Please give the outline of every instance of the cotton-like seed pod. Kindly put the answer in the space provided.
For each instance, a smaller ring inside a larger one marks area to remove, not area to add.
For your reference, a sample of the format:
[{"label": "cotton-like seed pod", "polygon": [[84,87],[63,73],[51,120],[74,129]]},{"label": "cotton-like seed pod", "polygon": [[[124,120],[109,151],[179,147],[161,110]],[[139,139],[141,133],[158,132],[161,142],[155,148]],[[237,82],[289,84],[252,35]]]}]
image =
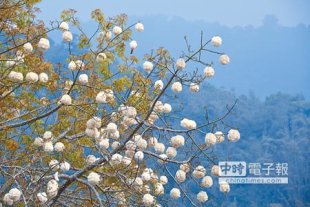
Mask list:
[{"label": "cotton-like seed pod", "polygon": [[156,183],[154,187],[154,194],[158,196],[161,195],[165,194],[164,193],[164,188],[162,183]]},{"label": "cotton-like seed pod", "polygon": [[156,144],[157,142],[158,144],[158,141],[156,137],[150,137],[148,140],[148,144],[150,147],[154,147]]},{"label": "cotton-like seed pod", "polygon": [[62,35],[63,41],[67,42],[71,42],[73,40],[73,36],[71,32],[69,31],[64,31]]},{"label": "cotton-like seed pod", "polygon": [[115,133],[117,130],[117,125],[115,123],[111,122],[107,125],[106,130],[110,133]]},{"label": "cotton-like seed pod", "polygon": [[180,190],[177,188],[173,188],[170,192],[170,197],[174,199],[176,199],[180,198],[181,194]]},{"label": "cotton-like seed pod", "polygon": [[144,157],[144,153],[141,151],[137,151],[135,154],[135,159],[138,161],[142,161]]},{"label": "cotton-like seed pod", "polygon": [[175,135],[177,136],[172,137],[170,141],[171,142],[171,146],[175,147],[176,148],[180,148],[178,147],[184,146],[185,142],[185,141],[184,137],[180,135]]},{"label": "cotton-like seed pod", "polygon": [[209,188],[210,187],[213,185],[213,180],[211,176],[207,176],[203,177],[203,178],[201,182],[201,187]]},{"label": "cotton-like seed pod", "polygon": [[72,103],[72,99],[70,95],[66,94],[65,94],[61,97],[60,102],[62,104],[67,105],[71,105]]},{"label": "cotton-like seed pod", "polygon": [[31,43],[29,41],[27,44],[26,42],[23,46],[24,49],[27,53],[31,53],[33,51],[33,47]]},{"label": "cotton-like seed pod", "polygon": [[92,164],[98,160],[100,158],[97,158],[93,155],[88,155],[86,159],[87,164]]},{"label": "cotton-like seed pod", "polygon": [[186,118],[182,119],[180,123],[181,127],[182,127],[189,130],[195,129],[197,126],[196,122],[194,120],[190,120]]},{"label": "cotton-like seed pod", "polygon": [[43,149],[45,152],[52,152],[54,150],[53,143],[50,141],[46,141],[48,142],[44,142]]},{"label": "cotton-like seed pod", "polygon": [[39,192],[41,193],[37,193],[37,197],[41,204],[43,204],[47,202],[48,198],[47,199],[47,194],[44,192]]},{"label": "cotton-like seed pod", "polygon": [[165,176],[160,176],[160,179],[159,180],[162,185],[166,185],[168,182],[168,178]]},{"label": "cotton-like seed pod", "polygon": [[182,70],[186,67],[186,63],[184,59],[183,58],[179,58],[176,62],[176,67],[178,70]]},{"label": "cotton-like seed pod", "polygon": [[53,171],[57,171],[58,170],[60,166],[59,167],[59,162],[56,160],[54,159],[49,162],[49,166]]},{"label": "cotton-like seed pod", "polygon": [[195,93],[200,91],[198,90],[200,89],[198,84],[196,83],[191,83],[190,86],[190,91]]},{"label": "cotton-like seed pod", "polygon": [[56,196],[57,195],[59,186],[57,181],[53,179],[51,180],[47,183],[47,189],[46,191],[49,198],[52,198]]},{"label": "cotton-like seed pod", "polygon": [[111,146],[112,147],[112,151],[113,150],[117,149],[120,145],[120,142],[116,141],[114,141]]},{"label": "cotton-like seed pod", "polygon": [[113,155],[112,154],[111,161],[112,166],[113,165],[117,165],[121,164],[123,157],[123,156],[117,153]]},{"label": "cotton-like seed pod", "polygon": [[177,154],[177,152],[176,148],[172,147],[168,147],[166,151],[166,154],[169,159],[170,159],[174,158]]},{"label": "cotton-like seed pod", "polygon": [[64,172],[69,171],[71,166],[70,163],[69,163],[65,161],[60,164],[60,169]]},{"label": "cotton-like seed pod", "polygon": [[214,36],[213,38],[212,36],[211,42],[214,47],[218,47],[221,46],[222,42],[222,38],[219,36]]},{"label": "cotton-like seed pod", "polygon": [[9,194],[10,199],[14,201],[15,202],[19,201],[21,197],[22,194],[20,190],[16,188],[12,188],[9,192],[8,194]]},{"label": "cotton-like seed pod", "polygon": [[201,203],[203,203],[207,201],[208,200],[208,196],[206,192],[204,191],[200,191],[197,195],[197,200]]},{"label": "cotton-like seed pod", "polygon": [[54,147],[55,149],[55,151],[60,152],[62,152],[65,148],[64,144],[61,142],[57,142]]},{"label": "cotton-like seed pod", "polygon": [[116,35],[118,35],[122,33],[122,28],[118,26],[114,26],[113,29],[113,33]]},{"label": "cotton-like seed pod", "polygon": [[10,197],[9,193],[6,193],[3,198],[4,205],[5,204],[10,206],[13,205],[14,202]]},{"label": "cotton-like seed pod", "polygon": [[163,81],[161,80],[157,80],[154,84],[154,88],[160,90],[162,90],[164,86]]},{"label": "cotton-like seed pod", "polygon": [[138,22],[135,26],[136,31],[139,32],[143,32],[144,30],[144,25],[143,24],[139,22],[139,24]]},{"label": "cotton-like seed pod", "polygon": [[230,59],[228,55],[224,54],[220,56],[219,60],[222,65],[226,65],[230,63]]},{"label": "cotton-like seed pod", "polygon": [[73,71],[74,70],[78,69],[77,68],[77,66],[75,62],[74,61],[70,61],[69,65],[68,63],[68,68]]},{"label": "cotton-like seed pod", "polygon": [[172,110],[172,108],[170,104],[166,103],[163,105],[163,112],[166,113],[170,113]]},{"label": "cotton-like seed pod", "polygon": [[188,173],[189,172],[191,168],[189,164],[188,163],[184,163],[180,165],[180,169],[182,170],[186,173]]},{"label": "cotton-like seed pod", "polygon": [[230,129],[228,133],[227,139],[232,142],[235,142],[239,140],[240,138],[240,134],[238,130],[234,129]]},{"label": "cotton-like seed pod", "polygon": [[62,22],[59,26],[60,29],[64,31],[69,30],[69,26],[67,22]]},{"label": "cotton-like seed pod", "polygon": [[204,73],[207,78],[210,78],[214,76],[215,74],[215,70],[212,68],[214,67],[209,66],[205,67],[204,72]]},{"label": "cotton-like seed pod", "polygon": [[87,128],[92,128],[90,129],[96,128],[100,128],[102,123],[100,118],[95,116],[93,118],[89,119],[86,123]]},{"label": "cotton-like seed pod", "polygon": [[208,146],[212,146],[216,144],[216,140],[217,140],[216,136],[212,133],[207,133],[205,137],[205,142],[207,145]]},{"label": "cotton-like seed pod", "polygon": [[186,173],[182,170],[178,170],[176,173],[175,178],[179,184],[180,183],[181,183],[185,181],[186,179]]},{"label": "cotton-like seed pod", "polygon": [[100,175],[95,172],[91,172],[88,176],[87,179],[90,184],[94,185],[98,185],[101,179],[100,180]]},{"label": "cotton-like seed pod", "polygon": [[150,194],[145,194],[143,197],[142,201],[143,201],[144,206],[149,207],[147,206],[152,206],[154,202],[154,197]]},{"label": "cotton-like seed pod", "polygon": [[197,179],[204,177],[206,172],[206,170],[203,166],[199,165],[200,166],[197,166],[194,170],[192,174],[194,178],[199,178]]},{"label": "cotton-like seed pod", "polygon": [[86,128],[85,133],[87,136],[94,138],[99,138],[100,136],[100,134],[97,128]]},{"label": "cotton-like seed pod", "polygon": [[137,48],[138,45],[136,41],[134,40],[132,40],[129,45],[130,45],[130,47],[132,51]]},{"label": "cotton-like seed pod", "polygon": [[227,182],[223,181],[221,182],[220,183],[220,191],[224,193],[228,193],[230,190],[230,186]]},{"label": "cotton-like seed pod", "polygon": [[42,38],[39,40],[38,47],[39,48],[46,50],[50,48],[50,44],[48,39],[44,38]]},{"label": "cotton-like seed pod", "polygon": [[43,72],[39,74],[39,80],[41,83],[45,83],[48,82],[49,78],[47,74]]},{"label": "cotton-like seed pod", "polygon": [[160,153],[159,154],[164,152],[165,150],[165,145],[162,143],[156,143],[154,147],[156,153]]},{"label": "cotton-like seed pod", "polygon": [[153,63],[148,61],[145,61],[143,65],[143,69],[148,73],[150,73],[153,69]]},{"label": "cotton-like seed pod", "polygon": [[219,143],[223,142],[225,140],[223,132],[219,131],[215,132],[214,134],[216,137],[216,142]]},{"label": "cotton-like seed pod", "polygon": [[218,165],[213,165],[215,166],[212,166],[211,170],[211,174],[214,176],[220,176],[221,175],[221,171]]},{"label": "cotton-like seed pod", "polygon": [[171,88],[174,92],[178,93],[182,91],[182,84],[179,82],[174,82],[171,87]]},{"label": "cotton-like seed pod", "polygon": [[107,103],[106,98],[105,92],[101,91],[103,92],[99,92],[96,97],[96,103],[100,104]]},{"label": "cotton-like seed pod", "polygon": [[123,156],[122,163],[127,166],[131,164],[132,160],[132,159],[126,156],[124,158]]},{"label": "cotton-like seed pod", "polygon": [[35,140],[33,144],[36,146],[43,146],[44,142],[42,138],[38,137],[36,138],[35,139]]},{"label": "cotton-like seed pod", "polygon": [[109,147],[109,139],[102,139],[98,144],[101,149],[108,149]]},{"label": "cotton-like seed pod", "polygon": [[161,164],[165,163],[168,158],[166,154],[160,154],[159,156],[158,163]]},{"label": "cotton-like seed pod", "polygon": [[81,84],[84,85],[88,83],[88,75],[86,74],[80,74],[78,79]]},{"label": "cotton-like seed pod", "polygon": [[99,53],[96,58],[96,62],[98,62],[98,63],[102,62],[107,59],[107,57],[105,53]]}]

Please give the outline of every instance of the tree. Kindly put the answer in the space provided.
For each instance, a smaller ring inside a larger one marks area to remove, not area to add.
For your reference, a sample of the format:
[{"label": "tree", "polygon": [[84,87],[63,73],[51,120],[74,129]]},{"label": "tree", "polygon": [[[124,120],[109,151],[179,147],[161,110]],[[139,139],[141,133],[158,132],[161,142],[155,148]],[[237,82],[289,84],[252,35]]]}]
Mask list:
[{"label": "tree", "polygon": [[[219,61],[224,65],[229,64],[229,57],[225,54],[208,48],[210,44],[217,48],[223,43],[219,35],[205,41],[202,32],[200,46],[194,51],[186,39],[187,51],[175,60],[164,47],[153,51],[140,60],[134,55],[138,45],[132,38],[132,33],[144,31],[144,25],[140,22],[127,26],[127,16],[123,14],[112,18],[106,18],[100,10],[93,11],[91,15],[97,26],[96,31],[90,35],[83,30],[73,10],[66,10],[61,15],[61,21],[55,21],[47,26],[35,17],[37,10],[34,6],[37,1],[23,0],[6,0],[1,3],[1,28],[0,68],[0,110],[1,178],[4,182],[0,190],[2,201],[8,205],[34,206],[43,205],[69,206],[73,205],[84,206],[142,206],[150,206],[159,204],[167,200],[167,195],[162,195],[170,189],[170,198],[177,199],[182,196],[193,205],[206,202],[209,198],[203,188],[212,186],[212,177],[205,175],[209,169],[213,176],[218,176],[219,170],[216,164],[216,157],[212,155],[212,149],[215,144],[224,141],[224,133],[217,131],[221,129],[220,122],[226,118],[233,108],[235,104],[227,108],[227,112],[219,118],[211,120],[206,116],[205,123],[197,123],[193,120],[182,117],[182,111],[178,111],[180,104],[176,98],[174,106],[170,89],[175,93],[179,93],[187,86],[193,94],[199,92],[199,84],[207,78],[211,78],[215,74],[211,63],[207,63],[205,53],[213,53],[219,56]],[[48,35],[50,31],[60,31],[67,45],[66,62],[49,62],[45,55],[50,46]],[[188,182],[194,182],[201,190],[194,199],[187,195],[187,191],[182,185]],[[228,133],[228,141],[236,141],[241,137],[237,130],[222,126]],[[228,183],[222,183],[220,189],[225,193],[229,192]],[[187,67],[205,67],[201,74],[200,69],[190,72]],[[208,160],[208,166],[199,165],[201,160]],[[77,29],[78,34],[71,34],[70,27]],[[164,186],[168,182],[174,187],[169,189]]]}]

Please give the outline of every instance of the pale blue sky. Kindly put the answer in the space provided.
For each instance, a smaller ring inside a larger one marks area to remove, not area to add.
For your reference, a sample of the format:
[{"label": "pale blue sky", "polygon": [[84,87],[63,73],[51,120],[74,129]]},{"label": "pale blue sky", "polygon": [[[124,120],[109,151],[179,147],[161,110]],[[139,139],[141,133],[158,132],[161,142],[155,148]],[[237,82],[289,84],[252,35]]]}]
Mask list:
[{"label": "pale blue sky", "polygon": [[48,20],[57,18],[61,10],[68,8],[72,8],[78,11],[81,19],[85,20],[89,19],[90,11],[96,8],[101,8],[108,16],[122,13],[126,13],[131,16],[142,17],[148,15],[164,15],[168,17],[181,17],[187,20],[204,20],[208,22],[217,22],[226,26],[242,26],[249,25],[259,26],[261,23],[265,15],[273,14],[278,18],[281,25],[290,26],[294,26],[301,23],[308,25],[310,24],[310,0],[215,0],[158,0],[154,1],[140,0],[67,0],[44,0],[40,5],[42,11],[41,15],[44,19]]}]

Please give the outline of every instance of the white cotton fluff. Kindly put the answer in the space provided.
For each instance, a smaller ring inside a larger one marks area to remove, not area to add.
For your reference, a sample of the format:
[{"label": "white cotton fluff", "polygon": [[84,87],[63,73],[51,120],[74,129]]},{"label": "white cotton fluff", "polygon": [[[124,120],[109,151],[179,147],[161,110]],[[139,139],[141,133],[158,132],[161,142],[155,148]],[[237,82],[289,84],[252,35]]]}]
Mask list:
[{"label": "white cotton fluff", "polygon": [[219,60],[222,65],[226,65],[230,63],[230,59],[228,55],[224,54],[220,56],[219,59]]},{"label": "white cotton fluff", "polygon": [[168,178],[165,176],[160,176],[159,180],[162,185],[166,185],[168,182]]},{"label": "white cotton fluff", "polygon": [[179,82],[174,82],[171,87],[172,91],[178,93],[182,91],[182,84]]},{"label": "white cotton fluff", "polygon": [[45,140],[52,140],[53,139],[53,135],[51,131],[46,131],[45,133],[44,131],[43,138]]},{"label": "white cotton fluff", "polygon": [[168,158],[166,154],[160,154],[159,156],[158,163],[160,164],[164,164]]},{"label": "white cotton fluff", "polygon": [[218,165],[213,165],[215,166],[212,166],[211,170],[211,174],[214,176],[220,176],[221,175],[221,171]]},{"label": "white cotton fluff", "polygon": [[50,44],[48,39],[44,38],[42,38],[39,40],[38,47],[39,48],[46,50],[50,48]]},{"label": "white cotton fluff", "polygon": [[115,133],[117,130],[117,125],[115,123],[111,122],[107,125],[106,130],[110,133]]},{"label": "white cotton fluff", "polygon": [[147,146],[147,141],[145,139],[141,139],[137,141],[136,144],[139,149],[143,150],[147,149],[148,145]]},{"label": "white cotton fluff", "polygon": [[165,103],[163,106],[163,112],[166,113],[170,113],[172,111],[172,107],[169,103]]},{"label": "white cotton fluff", "polygon": [[182,119],[180,123],[181,127],[182,127],[189,130],[195,129],[197,126],[195,121],[194,120],[190,120],[186,118]]},{"label": "white cotton fluff", "polygon": [[69,163],[65,161],[60,164],[60,169],[64,172],[69,171],[71,167],[70,163]]},{"label": "white cotton fluff", "polygon": [[201,203],[203,203],[207,201],[208,200],[208,196],[206,192],[204,191],[200,191],[197,195],[197,200]]},{"label": "white cotton fluff", "polygon": [[119,131],[115,131],[114,133],[110,133],[109,136],[111,138],[115,140],[118,140],[120,138],[120,134]]},{"label": "white cotton fluff", "polygon": [[59,26],[60,29],[65,31],[68,30],[69,30],[69,26],[67,22],[62,22]]},{"label": "white cotton fluff", "polygon": [[230,190],[230,185],[225,181],[223,181],[219,183],[220,187],[220,191],[224,193],[228,193]]},{"label": "white cotton fluff", "polygon": [[143,201],[142,199],[144,206],[152,206],[154,202],[154,197],[150,194],[145,194],[143,197]]},{"label": "white cotton fluff", "polygon": [[93,117],[86,122],[87,129],[88,128],[100,128],[102,123],[100,118],[96,116]]},{"label": "white cotton fluff", "polygon": [[162,183],[156,183],[154,187],[154,194],[158,196],[161,195],[165,194],[164,193],[164,188]]},{"label": "white cotton fluff", "polygon": [[166,154],[169,159],[170,159],[174,158],[177,154],[177,152],[176,148],[172,147],[168,147],[166,151]]},{"label": "white cotton fluff", "polygon": [[164,86],[163,81],[161,80],[157,80],[154,84],[154,88],[160,90],[162,90]]},{"label": "white cotton fluff", "polygon": [[207,146],[211,146],[215,145],[217,140],[216,136],[212,133],[207,133],[205,136],[205,144],[206,142]]},{"label": "white cotton fluff", "polygon": [[145,181],[149,181],[151,178],[151,176],[149,172],[143,172],[141,175],[142,180]]},{"label": "white cotton fluff", "polygon": [[39,77],[37,73],[33,72],[28,72],[25,77],[25,80],[29,82],[34,83],[38,81],[39,79]]},{"label": "white cotton fluff", "polygon": [[108,149],[109,147],[109,139],[102,139],[98,144],[101,149]]},{"label": "white cotton fluff", "polygon": [[123,106],[118,109],[122,114],[123,115],[130,118],[135,118],[137,115],[137,111],[135,107],[129,106]]},{"label": "white cotton fluff", "polygon": [[134,158],[135,156],[135,160],[140,161],[142,161],[144,158],[144,153],[142,151],[138,151],[136,152]]},{"label": "white cotton fluff", "polygon": [[125,153],[126,156],[132,159],[133,159],[135,152],[136,151],[130,150],[126,150]]},{"label": "white cotton fluff", "polygon": [[44,142],[42,138],[38,137],[36,138],[35,139],[33,144],[36,146],[43,146]]},{"label": "white cotton fluff", "polygon": [[131,164],[132,160],[132,159],[126,156],[124,156],[122,160],[122,163],[127,166]]},{"label": "white cotton fluff", "polygon": [[74,61],[70,61],[68,65],[68,68],[71,70],[76,70],[77,68],[77,66],[75,62]]},{"label": "white cotton fluff", "polygon": [[41,83],[45,83],[48,82],[49,78],[47,74],[43,72],[39,74],[39,80]]},{"label": "white cotton fluff", "polygon": [[102,91],[98,93],[96,97],[96,102],[100,104],[107,103],[106,98],[105,92]]},{"label": "white cotton fluff", "polygon": [[15,202],[19,201],[19,198],[20,200],[22,194],[20,190],[16,188],[12,188],[9,192],[8,194],[9,194],[10,199],[14,201]]},{"label": "white cotton fluff", "polygon": [[41,204],[43,204],[47,202],[48,198],[47,199],[47,194],[44,192],[39,192],[41,193],[37,193],[37,197]]},{"label": "white cotton fluff", "polygon": [[139,24],[138,22],[135,26],[136,31],[139,32],[143,32],[144,30],[144,25],[143,24],[139,22]]},{"label": "white cotton fluff", "polygon": [[132,40],[129,44],[129,45],[131,49],[132,50],[136,49],[138,45],[136,41],[134,40]]},{"label": "white cotton fluff", "polygon": [[110,40],[112,37],[112,32],[110,31],[106,31],[104,37],[108,40]]},{"label": "white cotton fluff", "polygon": [[158,144],[158,141],[156,137],[150,137],[148,140],[148,144],[150,147],[154,147],[157,142]]},{"label": "white cotton fluff", "polygon": [[211,42],[214,47],[218,47],[221,46],[222,42],[222,38],[219,36],[214,36],[213,38],[212,36]]},{"label": "white cotton fluff", "polygon": [[230,129],[228,133],[227,138],[229,141],[234,142],[238,141],[240,138],[240,134],[238,130],[234,129]]},{"label": "white cotton fluff", "polygon": [[76,69],[83,70],[85,69],[85,63],[81,60],[77,60],[75,61],[76,67]]},{"label": "white cotton fluff", "polygon": [[62,152],[65,148],[64,144],[61,142],[57,142],[54,147],[55,149],[55,151],[60,152]]},{"label": "white cotton fluff", "polygon": [[162,143],[156,143],[154,147],[155,152],[161,154],[159,153],[163,153],[165,150],[165,145]]},{"label": "white cotton fluff", "polygon": [[186,67],[186,63],[184,59],[183,58],[179,58],[176,62],[176,67],[178,70],[182,70]]},{"label": "white cotton fluff", "polygon": [[153,63],[148,61],[145,61],[143,65],[143,69],[148,73],[150,73],[153,69]]},{"label": "white cotton fluff", "polygon": [[98,160],[100,158],[97,158],[93,155],[88,155],[86,159],[87,164],[92,164]]},{"label": "white cotton fluff", "polygon": [[206,67],[205,67],[204,71],[204,75],[208,78],[210,78],[214,76],[215,75],[215,71],[213,67],[209,66],[208,66]]},{"label": "white cotton fluff", "polygon": [[123,156],[117,153],[115,154],[113,154],[111,158],[111,164],[114,165],[118,165],[122,162]]},{"label": "white cotton fluff", "polygon": [[60,102],[62,104],[67,105],[71,105],[72,103],[72,99],[70,95],[66,94],[65,94],[61,97]]},{"label": "white cotton fluff", "polygon": [[186,173],[182,170],[178,170],[176,173],[175,178],[178,183],[181,183],[185,181],[186,179]]},{"label": "white cotton fluff", "polygon": [[184,137],[180,135],[175,135],[177,136],[173,136],[170,141],[171,142],[171,146],[175,147],[176,148],[180,148],[178,147],[184,146],[185,141]]},{"label": "white cotton fluff", "polygon": [[170,192],[170,197],[174,199],[176,199],[180,198],[181,194],[180,190],[177,188],[173,188]]},{"label": "white cotton fluff", "polygon": [[211,176],[207,176],[203,177],[203,178],[201,182],[201,187],[209,188],[210,187],[213,185],[213,180]]},{"label": "white cotton fluff", "polygon": [[116,141],[114,141],[111,146],[112,147],[112,151],[113,150],[117,149],[120,145],[120,142]]},{"label": "white cotton fluff", "polygon": [[10,206],[13,205],[14,202],[10,197],[9,193],[6,193],[3,198],[4,205],[5,204]]},{"label": "white cotton fluff", "polygon": [[71,32],[69,31],[64,31],[62,35],[62,37],[63,41],[67,42],[71,42],[73,40],[73,36]]},{"label": "white cotton fluff", "polygon": [[113,29],[113,33],[116,35],[118,35],[122,33],[122,28],[118,26],[114,26]]},{"label": "white cotton fluff", "polygon": [[105,53],[99,53],[96,58],[96,62],[98,62],[98,63],[102,62],[107,59],[107,57]]},{"label": "white cotton fluff", "polygon": [[19,72],[11,71],[8,76],[9,79],[13,81],[22,82],[24,78],[22,73]]},{"label": "white cotton fluff", "polygon": [[199,85],[196,83],[190,83],[190,91],[196,93],[197,91],[198,93],[200,88]]},{"label": "white cotton fluff", "polygon": [[135,142],[134,142],[130,140],[131,141],[129,141],[125,144],[125,148],[128,150],[134,151],[136,148],[137,147]]},{"label": "white cotton fluff", "polygon": [[59,186],[57,181],[53,179],[51,180],[47,183],[47,190],[46,190],[48,197],[52,198],[56,196],[57,195]]},{"label": "white cotton fluff", "polygon": [[56,160],[54,159],[49,162],[49,166],[52,170],[57,171],[58,170],[60,166],[59,167],[59,162]]},{"label": "white cotton fluff", "polygon": [[199,179],[205,176],[206,172],[206,170],[203,166],[199,165],[200,166],[197,166],[194,170],[192,174],[194,178],[198,178]]},{"label": "white cotton fluff", "polygon": [[[154,111],[158,113],[162,113],[164,109],[164,106],[162,102],[161,101],[157,101],[154,106]],[[153,104],[152,102],[150,105],[150,108]]]},{"label": "white cotton fluff", "polygon": [[81,85],[86,85],[88,82],[88,75],[86,74],[80,74],[78,79],[79,81],[79,83],[83,84]]},{"label": "white cotton fluff", "polygon": [[100,133],[97,128],[86,128],[85,133],[87,136],[94,138],[98,138],[100,135]]},{"label": "white cotton fluff", "polygon": [[223,142],[225,140],[223,132],[219,131],[215,132],[214,134],[216,137],[216,142],[219,143]]},{"label": "white cotton fluff", "polygon": [[43,146],[43,150],[46,152],[52,152],[54,150],[53,143],[50,141],[46,141],[48,142],[45,142]]},{"label": "white cotton fluff", "polygon": [[24,49],[27,53],[31,53],[33,51],[33,47],[31,43],[29,41],[27,44],[26,42],[23,46]]},{"label": "white cotton fluff", "polygon": [[186,173],[188,173],[190,170],[191,169],[189,164],[188,163],[184,163],[180,165],[180,169],[184,171]]},{"label": "white cotton fluff", "polygon": [[88,176],[87,179],[90,184],[94,185],[98,185],[100,181],[100,175],[95,172],[91,172]]},{"label": "white cotton fluff", "polygon": [[8,60],[5,62],[5,66],[9,68],[14,66],[16,63],[16,61],[14,60]]}]

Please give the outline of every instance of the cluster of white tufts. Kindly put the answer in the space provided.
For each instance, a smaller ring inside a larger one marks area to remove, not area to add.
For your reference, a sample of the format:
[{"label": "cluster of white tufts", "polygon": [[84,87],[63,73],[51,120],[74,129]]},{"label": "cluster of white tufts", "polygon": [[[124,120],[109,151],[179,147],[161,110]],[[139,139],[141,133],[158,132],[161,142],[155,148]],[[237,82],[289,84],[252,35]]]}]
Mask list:
[{"label": "cluster of white tufts", "polygon": [[38,48],[45,50],[49,49],[50,48],[50,44],[48,39],[44,38],[40,38],[38,45]]},{"label": "cluster of white tufts", "polygon": [[201,182],[201,187],[208,188],[212,186],[213,184],[213,180],[211,176],[207,176],[203,177],[203,178]]},{"label": "cluster of white tufts", "polygon": [[162,90],[164,86],[164,85],[162,80],[157,80],[156,82],[155,80],[154,87],[154,88],[158,90]]},{"label": "cluster of white tufts", "polygon": [[12,188],[9,192],[5,194],[3,198],[3,202],[7,205],[13,205],[13,203],[19,201],[21,197],[22,194],[20,190],[16,188]]},{"label": "cluster of white tufts", "polygon": [[214,76],[215,72],[214,68],[210,66],[207,66],[206,68],[205,66],[204,73],[207,78],[210,78]]},{"label": "cluster of white tufts", "polygon": [[144,30],[144,25],[142,23],[138,22],[135,26],[136,31],[139,32],[143,32]]},{"label": "cluster of white tufts", "polygon": [[129,44],[131,51],[131,53],[136,49],[138,45],[136,41],[134,40],[132,40]]},{"label": "cluster of white tufts", "polygon": [[55,144],[55,148],[53,145],[53,141],[52,143],[54,137],[51,131],[47,131],[43,134],[43,138],[39,137],[35,138],[34,143],[33,143],[35,146],[42,147],[45,152],[50,152],[54,151],[54,147],[57,152],[62,152],[65,148],[65,147],[62,142],[58,142]]},{"label": "cluster of white tufts", "polygon": [[171,146],[175,147],[176,148],[180,148],[178,147],[184,146],[185,142],[185,141],[184,137],[180,135],[175,135],[177,136],[173,136],[170,141],[171,142]]},{"label": "cluster of white tufts", "polygon": [[48,82],[49,78],[47,74],[43,72],[39,74],[39,80],[41,83],[45,83]]},{"label": "cluster of white tufts", "polygon": [[63,41],[67,42],[71,42],[73,40],[73,36],[71,32],[69,30],[69,26],[67,22],[62,22],[59,26],[59,27],[62,31],[63,32],[62,35]]},{"label": "cluster of white tufts", "polygon": [[60,164],[60,169],[64,172],[69,171],[71,167],[70,163],[69,163],[65,161]]},{"label": "cluster of white tufts", "polygon": [[47,188],[46,192],[48,197],[50,198],[54,198],[58,193],[58,189],[59,187],[58,182],[54,179],[50,180],[47,184]]},{"label": "cluster of white tufts", "polygon": [[192,175],[194,178],[198,178],[199,179],[204,177],[206,173],[206,169],[202,166],[200,165],[196,167],[192,173]]},{"label": "cluster of white tufts", "polygon": [[39,192],[41,193],[37,193],[37,197],[41,204],[43,204],[47,202],[48,198],[47,199],[47,194],[44,192]]},{"label": "cluster of white tufts", "polygon": [[213,165],[215,166],[212,166],[211,170],[211,174],[214,176],[220,176],[221,175],[221,171],[218,165]]},{"label": "cluster of white tufts", "polygon": [[34,83],[38,81],[39,79],[39,77],[37,73],[33,72],[28,72],[25,77],[25,80],[31,83]]},{"label": "cluster of white tufts", "polygon": [[211,42],[214,47],[218,47],[221,46],[222,42],[222,38],[219,36],[214,36],[213,38],[212,36]]},{"label": "cluster of white tufts", "polygon": [[219,57],[220,62],[222,65],[226,65],[230,63],[230,59],[228,55],[224,54]]},{"label": "cluster of white tufts", "polygon": [[144,206],[152,206],[154,203],[154,197],[150,194],[144,194],[142,201],[143,201]]},{"label": "cluster of white tufts", "polygon": [[203,203],[207,201],[208,200],[208,196],[206,192],[204,191],[200,191],[197,195],[197,200],[201,203]]},{"label": "cluster of white tufts", "polygon": [[228,133],[227,138],[229,141],[234,142],[238,141],[240,138],[240,134],[238,130],[234,129],[230,129]]},{"label": "cluster of white tufts", "polygon": [[97,158],[93,155],[88,155],[86,159],[87,164],[92,164],[98,160],[100,158]]},{"label": "cluster of white tufts", "polygon": [[69,30],[69,26],[67,22],[62,22],[59,26],[60,29],[64,31],[68,31]]},{"label": "cluster of white tufts", "polygon": [[182,119],[180,123],[181,127],[182,127],[189,130],[196,129],[197,126],[195,121],[194,120],[190,120],[186,118]]},{"label": "cluster of white tufts", "polygon": [[95,99],[96,101],[96,103],[100,104],[109,103],[107,102],[112,102],[114,99],[114,93],[111,89],[107,89],[98,93]]},{"label": "cluster of white tufts", "polygon": [[185,172],[182,170],[178,170],[176,173],[175,178],[178,183],[181,183],[185,181],[186,179],[186,172]]},{"label": "cluster of white tufts", "polygon": [[228,193],[230,190],[230,186],[227,182],[223,181],[221,182],[220,183],[220,191],[224,193]]},{"label": "cluster of white tufts", "polygon": [[225,140],[223,132],[219,131],[215,132],[214,134],[216,137],[216,142],[219,143],[223,142]]},{"label": "cluster of white tufts", "polygon": [[26,53],[31,53],[33,51],[33,47],[31,43],[29,42],[28,42],[24,44],[23,47]]},{"label": "cluster of white tufts", "polygon": [[88,75],[86,74],[80,74],[78,80],[80,84],[85,85],[88,83]]},{"label": "cluster of white tufts", "polygon": [[179,82],[174,82],[171,87],[172,91],[173,91],[177,93],[181,92],[182,90],[182,84]]},{"label": "cluster of white tufts", "polygon": [[72,99],[70,95],[66,94],[64,94],[61,98],[59,102],[59,104],[67,105],[71,105],[72,103]]},{"label": "cluster of white tufts", "polygon": [[182,70],[186,67],[186,63],[184,59],[183,58],[179,58],[176,62],[176,67],[178,70]]},{"label": "cluster of white tufts", "polygon": [[88,136],[93,138],[97,138],[96,139],[100,137],[100,133],[98,129],[99,127],[100,129],[101,123],[101,119],[98,117],[94,117],[90,119],[86,122],[87,129],[86,127],[85,134]]},{"label": "cluster of white tufts", "polygon": [[55,151],[60,152],[62,152],[65,148],[64,144],[61,142],[57,142],[54,147],[55,149]]},{"label": "cluster of white tufts", "polygon": [[106,60],[107,59],[107,55],[104,53],[99,53],[96,57],[96,62],[100,63]]},{"label": "cluster of white tufts", "polygon": [[101,179],[99,174],[95,172],[91,172],[87,177],[88,182],[93,185],[98,185]]},{"label": "cluster of white tufts", "polygon": [[217,140],[216,136],[212,133],[207,133],[205,137],[205,142],[207,146],[212,146],[216,144]]},{"label": "cluster of white tufts", "polygon": [[22,82],[24,78],[22,73],[13,71],[12,71],[8,74],[8,78],[13,81],[20,82]]},{"label": "cluster of white tufts", "polygon": [[150,73],[153,69],[153,63],[149,61],[145,61],[143,64],[143,69],[148,73]]},{"label": "cluster of white tufts", "polygon": [[175,188],[171,189],[170,193],[170,197],[174,199],[176,199],[180,198],[181,194],[180,190],[178,188]]},{"label": "cluster of white tufts", "polygon": [[78,60],[74,61],[70,61],[68,65],[68,68],[73,71],[76,70],[84,70],[85,68],[85,63],[81,60]]},{"label": "cluster of white tufts", "polygon": [[113,29],[113,31],[114,35],[118,35],[122,33],[123,32],[122,28],[118,26],[114,26]]},{"label": "cluster of white tufts", "polygon": [[199,92],[199,91],[200,87],[199,89],[199,84],[195,83],[190,83],[190,91],[195,93],[198,92]]}]

